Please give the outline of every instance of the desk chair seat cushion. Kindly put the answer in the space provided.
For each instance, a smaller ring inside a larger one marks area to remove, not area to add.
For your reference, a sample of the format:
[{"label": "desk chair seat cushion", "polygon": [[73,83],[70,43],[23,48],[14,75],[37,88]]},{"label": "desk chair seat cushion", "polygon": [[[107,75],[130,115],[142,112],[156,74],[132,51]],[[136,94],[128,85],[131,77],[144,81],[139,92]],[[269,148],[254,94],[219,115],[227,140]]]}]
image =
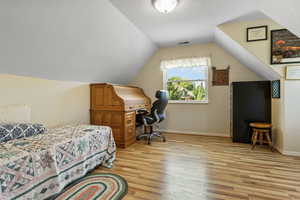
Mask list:
[{"label": "desk chair seat cushion", "polygon": [[152,124],[156,122],[156,119],[150,116],[144,116],[145,121],[146,119],[147,124]]},{"label": "desk chair seat cushion", "polygon": [[136,115],[136,126],[140,126],[144,125],[144,119],[146,120],[147,124],[154,124],[156,121],[156,119],[150,116],[144,115]]}]

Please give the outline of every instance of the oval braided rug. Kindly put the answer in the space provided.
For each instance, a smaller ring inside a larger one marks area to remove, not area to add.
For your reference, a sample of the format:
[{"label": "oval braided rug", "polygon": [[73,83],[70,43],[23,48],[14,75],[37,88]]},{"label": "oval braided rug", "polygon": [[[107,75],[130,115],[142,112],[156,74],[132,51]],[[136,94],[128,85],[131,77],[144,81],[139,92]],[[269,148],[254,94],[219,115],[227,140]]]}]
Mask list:
[{"label": "oval braided rug", "polygon": [[54,198],[56,200],[121,200],[127,193],[128,186],[126,180],[122,177],[114,174],[102,173],[104,174],[97,173],[99,174],[92,174],[75,181],[63,190],[59,195]]}]

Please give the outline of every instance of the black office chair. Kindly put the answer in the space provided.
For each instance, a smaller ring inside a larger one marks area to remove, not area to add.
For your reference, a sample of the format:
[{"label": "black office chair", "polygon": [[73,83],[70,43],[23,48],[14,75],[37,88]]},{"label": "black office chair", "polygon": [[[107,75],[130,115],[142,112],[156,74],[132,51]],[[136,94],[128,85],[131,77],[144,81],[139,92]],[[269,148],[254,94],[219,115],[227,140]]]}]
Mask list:
[{"label": "black office chair", "polygon": [[[154,131],[153,132],[153,127],[164,120],[166,116],[165,115],[165,110],[168,103],[168,95],[167,91],[162,90],[158,90],[155,95],[158,100],[156,100],[153,104],[151,109],[151,113],[145,110],[139,110],[137,116],[136,120],[137,122],[137,126],[139,126],[143,125],[146,127],[150,127],[150,131],[148,134],[145,130],[145,133],[141,135],[137,136],[137,140],[139,140],[143,138],[147,138],[148,144],[151,144],[151,141],[153,137],[158,137],[162,138],[165,143],[166,139],[160,132]],[[144,129],[147,130],[147,128]]]}]

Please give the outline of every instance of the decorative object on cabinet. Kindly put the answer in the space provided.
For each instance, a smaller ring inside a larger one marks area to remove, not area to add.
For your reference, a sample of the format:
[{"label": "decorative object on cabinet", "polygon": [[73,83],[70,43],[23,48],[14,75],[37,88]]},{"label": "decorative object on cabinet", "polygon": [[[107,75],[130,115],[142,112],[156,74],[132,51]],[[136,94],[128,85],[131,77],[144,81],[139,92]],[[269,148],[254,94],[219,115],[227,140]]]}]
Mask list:
[{"label": "decorative object on cabinet", "polygon": [[259,26],[255,27],[251,27],[247,28],[247,42],[251,42],[258,41],[268,40],[268,26]]},{"label": "decorative object on cabinet", "polygon": [[212,82],[213,86],[220,86],[229,85],[229,76],[230,66],[229,66],[225,69],[217,69],[216,67],[212,67],[213,73],[213,80]]},{"label": "decorative object on cabinet", "polygon": [[275,30],[271,31],[271,64],[281,64],[296,63],[300,63],[300,38],[289,31],[289,30],[285,29],[281,29],[279,30]]},{"label": "decorative object on cabinet", "polygon": [[141,88],[129,86],[111,84],[107,83],[101,83],[97,84],[90,84],[91,96],[91,103],[90,116],[91,124],[95,125],[99,125],[110,126],[112,130],[115,141],[118,147],[125,148],[131,145],[136,141],[136,111],[143,109],[150,110],[151,102],[150,98],[146,96]]}]

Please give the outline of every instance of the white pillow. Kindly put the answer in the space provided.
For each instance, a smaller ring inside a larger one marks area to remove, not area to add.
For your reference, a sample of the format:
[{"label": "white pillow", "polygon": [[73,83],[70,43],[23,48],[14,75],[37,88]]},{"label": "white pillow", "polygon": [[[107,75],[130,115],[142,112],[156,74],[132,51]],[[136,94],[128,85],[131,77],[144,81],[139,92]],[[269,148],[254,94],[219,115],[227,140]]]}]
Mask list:
[{"label": "white pillow", "polygon": [[30,123],[31,121],[31,110],[30,106],[26,105],[10,105],[6,106],[0,106],[0,123]]}]

